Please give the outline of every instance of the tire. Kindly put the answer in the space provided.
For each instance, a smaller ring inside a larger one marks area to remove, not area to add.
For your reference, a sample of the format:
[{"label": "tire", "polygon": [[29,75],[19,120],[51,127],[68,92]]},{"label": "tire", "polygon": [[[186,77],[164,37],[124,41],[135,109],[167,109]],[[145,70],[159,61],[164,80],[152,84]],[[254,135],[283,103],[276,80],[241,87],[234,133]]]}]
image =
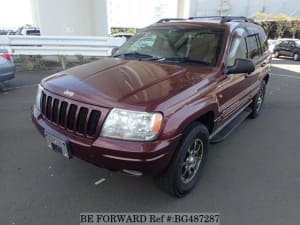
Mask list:
[{"label": "tire", "polygon": [[251,106],[252,111],[250,115],[251,118],[255,118],[259,116],[264,100],[265,96],[266,88],[266,82],[264,79],[261,84],[259,92],[257,93],[253,99],[253,104],[252,102]]},{"label": "tire", "polygon": [[178,197],[182,197],[188,193],[194,188],[198,181],[203,170],[205,163],[207,159],[209,138],[209,133],[207,128],[202,124],[195,121],[184,133],[181,143],[177,147],[177,151],[175,152],[171,162],[165,172],[158,177],[157,180],[160,187],[167,192]]},{"label": "tire", "polygon": [[294,61],[299,61],[300,60],[299,53],[294,53],[293,58]]},{"label": "tire", "polygon": [[274,56],[275,58],[279,58],[280,56],[279,52],[278,51],[274,51]]}]

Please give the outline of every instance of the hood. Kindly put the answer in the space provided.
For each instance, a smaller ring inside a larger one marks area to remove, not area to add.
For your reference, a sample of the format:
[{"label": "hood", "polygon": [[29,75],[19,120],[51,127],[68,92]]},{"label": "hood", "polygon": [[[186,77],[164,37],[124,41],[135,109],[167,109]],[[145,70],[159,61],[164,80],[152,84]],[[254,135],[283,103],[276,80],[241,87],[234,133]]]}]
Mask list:
[{"label": "hood", "polygon": [[[155,62],[132,60],[127,60],[116,58],[108,58],[106,59],[83,65],[64,71],[58,73],[44,79],[42,82],[43,87],[52,93],[67,97],[83,102],[108,108],[117,107],[131,109],[144,109],[154,108],[163,101],[168,98],[177,94],[183,90],[204,79],[203,78],[212,73],[212,69],[198,67],[196,71],[184,66],[173,65]],[[73,96],[66,96],[67,92],[74,92]]]}]

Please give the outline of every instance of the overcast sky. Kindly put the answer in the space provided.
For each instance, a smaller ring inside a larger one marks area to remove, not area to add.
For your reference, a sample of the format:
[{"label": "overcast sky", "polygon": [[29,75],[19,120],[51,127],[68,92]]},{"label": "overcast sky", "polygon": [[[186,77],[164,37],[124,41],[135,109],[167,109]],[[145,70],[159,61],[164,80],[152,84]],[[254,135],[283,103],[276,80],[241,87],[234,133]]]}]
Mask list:
[{"label": "overcast sky", "polygon": [[0,0],[0,28],[12,27],[16,27],[17,28],[23,25],[28,24],[32,24],[31,8],[30,1],[31,0]]}]

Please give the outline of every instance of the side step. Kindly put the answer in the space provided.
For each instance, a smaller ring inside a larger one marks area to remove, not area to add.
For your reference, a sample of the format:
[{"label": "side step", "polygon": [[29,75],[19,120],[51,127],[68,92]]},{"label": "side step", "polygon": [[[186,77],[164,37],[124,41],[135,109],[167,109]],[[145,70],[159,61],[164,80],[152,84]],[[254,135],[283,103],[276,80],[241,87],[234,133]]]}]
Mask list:
[{"label": "side step", "polygon": [[252,112],[250,107],[246,108],[243,111],[239,112],[237,116],[235,117],[227,124],[219,130],[218,130],[209,137],[209,138],[210,143],[218,143],[222,141],[236,128],[248,117],[251,113]]}]

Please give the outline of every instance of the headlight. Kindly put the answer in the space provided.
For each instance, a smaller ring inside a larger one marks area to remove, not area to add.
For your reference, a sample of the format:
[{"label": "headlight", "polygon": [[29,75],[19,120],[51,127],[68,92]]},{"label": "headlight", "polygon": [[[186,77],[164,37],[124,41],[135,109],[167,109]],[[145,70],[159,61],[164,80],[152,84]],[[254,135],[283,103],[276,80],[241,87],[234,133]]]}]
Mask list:
[{"label": "headlight", "polygon": [[41,111],[41,109],[40,105],[41,103],[40,104],[41,101],[41,95],[43,88],[42,89],[41,85],[39,85],[37,91],[35,104],[38,110]]},{"label": "headlight", "polygon": [[106,119],[104,124],[100,135],[104,137],[108,137],[118,139],[130,140],[139,141],[150,141],[155,139],[159,133],[162,123],[162,118],[163,118],[161,113],[153,113],[141,112],[125,110],[115,108],[111,110],[111,111]]}]

